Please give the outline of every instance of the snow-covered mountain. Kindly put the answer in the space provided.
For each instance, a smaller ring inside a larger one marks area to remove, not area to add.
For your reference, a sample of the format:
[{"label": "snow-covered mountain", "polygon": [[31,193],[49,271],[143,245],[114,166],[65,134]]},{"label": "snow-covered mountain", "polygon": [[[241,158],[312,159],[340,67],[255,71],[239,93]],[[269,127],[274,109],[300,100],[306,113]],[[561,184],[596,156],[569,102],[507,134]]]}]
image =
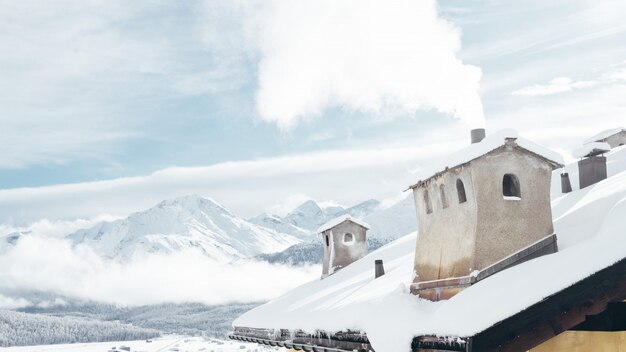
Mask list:
[{"label": "snow-covered mountain", "polygon": [[15,245],[17,242],[21,237],[29,234],[29,232],[12,232],[14,233],[4,234],[6,235],[0,234],[0,254],[1,254],[5,253],[8,249]]},{"label": "snow-covered mountain", "polygon": [[[313,234],[318,227],[332,219],[345,214],[349,214],[356,218],[363,218],[377,210],[380,206],[380,202],[374,199],[370,199],[349,208],[337,205],[327,206],[322,206],[313,200],[306,201],[283,217],[275,216],[271,216],[274,222],[274,226],[286,226],[283,224],[288,224],[308,231]],[[265,221],[266,224],[270,221]],[[269,227],[274,229],[276,227]]]},{"label": "snow-covered mountain", "polygon": [[337,206],[324,207],[313,200],[309,200],[303,203],[284,216],[262,214],[248,221],[271,229],[277,232],[290,234],[305,241],[309,241],[315,238],[315,233],[318,227],[336,217],[346,214],[365,221],[372,226],[367,236],[383,238],[397,238],[409,232],[416,230],[417,226],[416,216],[411,194],[406,194],[406,196],[396,203],[387,207],[382,207],[380,202],[374,199],[370,199],[348,208]]},{"label": "snow-covered mountain", "polygon": [[388,207],[383,208],[379,207],[373,212],[363,217],[363,220],[369,224],[371,228],[368,232],[368,237],[390,238],[395,239],[401,237],[406,234],[417,230],[417,215],[412,194],[409,192],[398,202]]},{"label": "snow-covered mountain", "polygon": [[305,229],[285,221],[280,217],[276,215],[271,215],[264,213],[255,217],[247,220],[250,222],[264,227],[275,231],[281,233],[289,234],[302,240],[306,241],[311,239],[313,234],[310,230]]},{"label": "snow-covered mountain", "polygon": [[78,231],[66,237],[76,244],[85,244],[91,246],[96,252],[105,257],[126,259],[136,255],[151,253],[168,253],[190,248],[198,249],[208,256],[218,260],[228,260],[251,257],[259,254],[279,251],[302,241],[292,235],[278,232],[258,225],[237,217],[221,205],[212,200],[195,195],[191,195],[162,202],[150,209],[132,214],[126,218],[111,222],[102,222],[89,229]]},{"label": "snow-covered mountain", "polygon": [[282,218],[284,222],[312,231],[316,231],[318,227],[325,223],[328,220],[343,214],[345,212],[345,208],[338,206],[326,207],[322,208],[318,203],[313,200],[308,200],[293,210],[284,217]]}]

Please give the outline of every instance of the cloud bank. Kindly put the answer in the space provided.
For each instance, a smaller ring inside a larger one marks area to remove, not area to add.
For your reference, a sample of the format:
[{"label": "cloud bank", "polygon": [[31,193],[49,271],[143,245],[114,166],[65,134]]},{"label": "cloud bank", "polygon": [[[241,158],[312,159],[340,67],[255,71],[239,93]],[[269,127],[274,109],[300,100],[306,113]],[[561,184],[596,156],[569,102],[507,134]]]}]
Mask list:
[{"label": "cloud bank", "polygon": [[[121,216],[150,207],[165,199],[190,194],[198,194],[213,198],[241,216],[255,216],[284,200],[297,199],[302,194],[321,200],[333,200],[346,204],[354,204],[370,198],[382,199],[399,193],[412,182],[412,171],[424,161],[447,153],[463,145],[464,141],[446,140],[418,147],[406,145],[377,149],[359,149],[316,152],[253,160],[220,163],[203,167],[176,167],[163,169],[149,175],[90,182],[31,188],[21,188],[0,190],[0,224],[18,229],[45,218],[49,222],[43,222],[39,228],[59,220],[67,220],[79,218],[92,219],[102,214]],[[74,226],[73,222],[64,227]]]},{"label": "cloud bank", "polygon": [[462,63],[456,56],[461,47],[459,29],[439,16],[436,0],[419,1],[405,0],[382,1],[376,0],[354,0],[342,1],[326,0],[313,2],[282,0],[275,0],[255,5],[252,18],[247,18],[248,34],[258,47],[260,57],[258,77],[257,106],[261,117],[284,128],[292,127],[300,120],[320,115],[328,108],[340,107],[346,110],[390,117],[414,113],[418,109],[433,110],[452,115],[463,120],[473,127],[482,126],[484,122],[482,105],[479,95],[480,68]]},{"label": "cloud bank", "polygon": [[[230,264],[218,263],[193,250],[167,255],[153,255],[123,264],[103,260],[87,246],[71,247],[68,241],[34,236],[26,236],[18,241],[15,247],[0,257],[0,293],[3,289],[10,292],[29,291],[43,291],[73,298],[93,300],[105,303],[125,305],[140,305],[164,303],[198,302],[211,305],[235,302],[249,302],[272,299],[294,287],[318,277],[319,266],[297,268],[252,261],[241,261]],[[24,299],[0,295],[0,308],[20,308],[30,304]]]}]

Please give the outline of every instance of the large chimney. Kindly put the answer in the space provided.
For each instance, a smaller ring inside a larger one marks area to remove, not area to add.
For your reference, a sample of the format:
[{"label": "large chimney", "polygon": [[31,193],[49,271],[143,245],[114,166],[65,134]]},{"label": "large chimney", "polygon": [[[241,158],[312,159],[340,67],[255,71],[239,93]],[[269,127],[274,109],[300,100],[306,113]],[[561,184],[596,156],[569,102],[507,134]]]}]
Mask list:
[{"label": "large chimney", "polygon": [[486,132],[484,128],[479,128],[475,129],[472,129],[471,132],[471,142],[472,144],[481,142],[485,137],[486,136]]}]

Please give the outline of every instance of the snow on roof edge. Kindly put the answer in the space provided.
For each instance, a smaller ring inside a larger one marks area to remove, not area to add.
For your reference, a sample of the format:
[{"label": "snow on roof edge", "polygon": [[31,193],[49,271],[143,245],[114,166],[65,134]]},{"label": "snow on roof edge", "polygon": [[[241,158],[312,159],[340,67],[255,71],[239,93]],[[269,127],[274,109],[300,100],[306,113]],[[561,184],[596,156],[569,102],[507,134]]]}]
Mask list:
[{"label": "snow on roof edge", "polygon": [[616,127],[618,128],[613,128],[602,131],[585,140],[582,144],[586,144],[594,142],[605,139],[613,135],[621,132],[626,130],[624,127]]},{"label": "snow on roof edge", "polygon": [[321,226],[317,229],[317,233],[321,233],[342,223],[345,221],[351,221],[367,229],[370,229],[370,225],[359,219],[357,219],[353,217],[348,214],[343,214],[345,215],[340,216],[329,221]]},{"label": "snow on roof edge", "polygon": [[421,182],[432,178],[448,169],[452,169],[472,161],[504,145],[506,139],[515,139],[518,146],[547,160],[552,162],[558,166],[564,166],[564,159],[560,154],[531,141],[519,136],[518,132],[513,129],[504,129],[485,137],[481,142],[475,143],[461,149],[447,157],[429,165],[417,174],[418,181],[406,189],[414,188]]},{"label": "snow on roof edge", "polygon": [[582,158],[587,156],[592,153],[603,153],[607,152],[611,150],[611,146],[607,143],[603,142],[591,142],[586,144],[576,149],[572,153],[573,158]]}]

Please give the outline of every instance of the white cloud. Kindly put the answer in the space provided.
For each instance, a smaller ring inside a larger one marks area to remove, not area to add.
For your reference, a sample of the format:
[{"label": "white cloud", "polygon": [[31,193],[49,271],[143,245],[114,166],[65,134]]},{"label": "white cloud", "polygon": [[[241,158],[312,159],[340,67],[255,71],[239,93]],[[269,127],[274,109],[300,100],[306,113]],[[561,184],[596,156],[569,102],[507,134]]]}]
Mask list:
[{"label": "white cloud", "polygon": [[160,110],[172,109],[173,103],[182,96],[206,95],[241,85],[241,77],[223,59],[211,64],[212,52],[202,41],[196,24],[202,20],[196,10],[197,4],[156,1],[139,2],[66,0],[51,2],[25,0],[3,3],[0,9],[2,28],[0,32],[0,78],[0,104],[3,109],[0,115],[0,168],[23,168],[34,165],[66,165],[78,160],[94,163],[109,163],[123,151],[125,142],[149,137],[158,131],[158,119],[171,118],[171,114],[158,114]]},{"label": "white cloud", "polygon": [[0,224],[0,236],[11,233],[19,232],[37,236],[58,238],[59,237],[63,237],[80,229],[84,229],[89,228],[100,222],[107,221],[113,221],[121,217],[107,214],[102,214],[89,219],[57,220],[41,219],[25,226],[18,227],[14,227]]},{"label": "white cloud", "polygon": [[32,305],[32,303],[25,299],[20,297],[16,298],[5,296],[1,294],[0,295],[0,309],[17,309],[27,307],[31,305]]},{"label": "white cloud", "polygon": [[246,38],[256,46],[260,53],[257,105],[262,118],[276,123],[283,128],[291,127],[300,120],[314,117],[323,113],[327,108],[340,107],[347,110],[390,116],[413,113],[419,109],[434,110],[456,116],[472,126],[484,125],[482,106],[478,92],[481,73],[479,68],[462,63],[456,56],[461,46],[459,29],[439,16],[436,1],[395,0],[391,1],[367,0],[334,1],[326,0],[313,2],[276,0],[252,3],[255,11],[241,11],[247,18]]},{"label": "white cloud", "polygon": [[570,94],[556,95],[540,103],[532,104],[527,104],[518,109],[504,112],[499,115],[497,119],[492,120],[490,124],[494,129],[509,127],[515,124],[524,126],[525,136],[540,141],[555,150],[565,151],[564,155],[571,155],[571,150],[577,147],[590,136],[605,129],[622,126],[626,112],[626,84],[616,84],[598,85],[595,89],[575,90]]},{"label": "white cloud", "polygon": [[578,90],[604,86],[619,82],[626,80],[626,68],[621,68],[624,63],[620,63],[613,68],[600,74],[598,78],[591,80],[587,80],[575,81],[568,77],[558,77],[553,79],[546,84],[536,84],[524,87],[512,92],[511,95],[523,96],[527,96],[531,97],[536,96],[545,96]]},{"label": "white cloud", "polygon": [[581,89],[590,88],[595,86],[600,82],[592,81],[574,81],[567,77],[557,77],[545,84],[537,84],[525,87],[522,88],[511,93],[512,95],[527,96],[543,96],[552,95],[564,92],[568,92],[577,89]]},{"label": "white cloud", "polygon": [[603,78],[608,81],[626,81],[626,68],[621,68],[610,71],[603,75]]},{"label": "white cloud", "polygon": [[[272,299],[296,286],[319,276],[321,269],[317,266],[298,268],[251,261],[241,261],[228,264],[216,262],[195,251],[187,251],[169,255],[153,255],[122,264],[102,260],[86,246],[71,247],[68,241],[53,239],[46,239],[34,236],[28,236],[21,239],[14,248],[0,258],[0,288],[13,292],[34,290],[48,292],[74,298],[88,299],[108,303],[126,305],[141,305],[168,302],[199,302],[207,304],[219,304],[233,302],[248,302]],[[0,307],[17,308],[29,305],[26,300],[0,296]],[[64,304],[61,300],[49,304]]]},{"label": "white cloud", "polygon": [[89,219],[102,214],[122,215],[148,208],[164,199],[194,193],[214,198],[240,215],[253,216],[277,204],[277,200],[286,199],[294,195],[303,194],[321,200],[332,200],[345,204],[352,204],[371,198],[385,198],[400,191],[413,182],[411,171],[419,164],[453,150],[467,141],[466,131],[462,129],[461,140],[454,130],[447,130],[449,140],[444,140],[418,147],[411,143],[377,149],[360,149],[325,151],[254,160],[221,163],[203,167],[178,167],[163,169],[144,177],[129,177],[102,181],[29,188],[21,188],[0,190],[0,224],[21,227],[44,218],[50,221],[84,218]]}]

